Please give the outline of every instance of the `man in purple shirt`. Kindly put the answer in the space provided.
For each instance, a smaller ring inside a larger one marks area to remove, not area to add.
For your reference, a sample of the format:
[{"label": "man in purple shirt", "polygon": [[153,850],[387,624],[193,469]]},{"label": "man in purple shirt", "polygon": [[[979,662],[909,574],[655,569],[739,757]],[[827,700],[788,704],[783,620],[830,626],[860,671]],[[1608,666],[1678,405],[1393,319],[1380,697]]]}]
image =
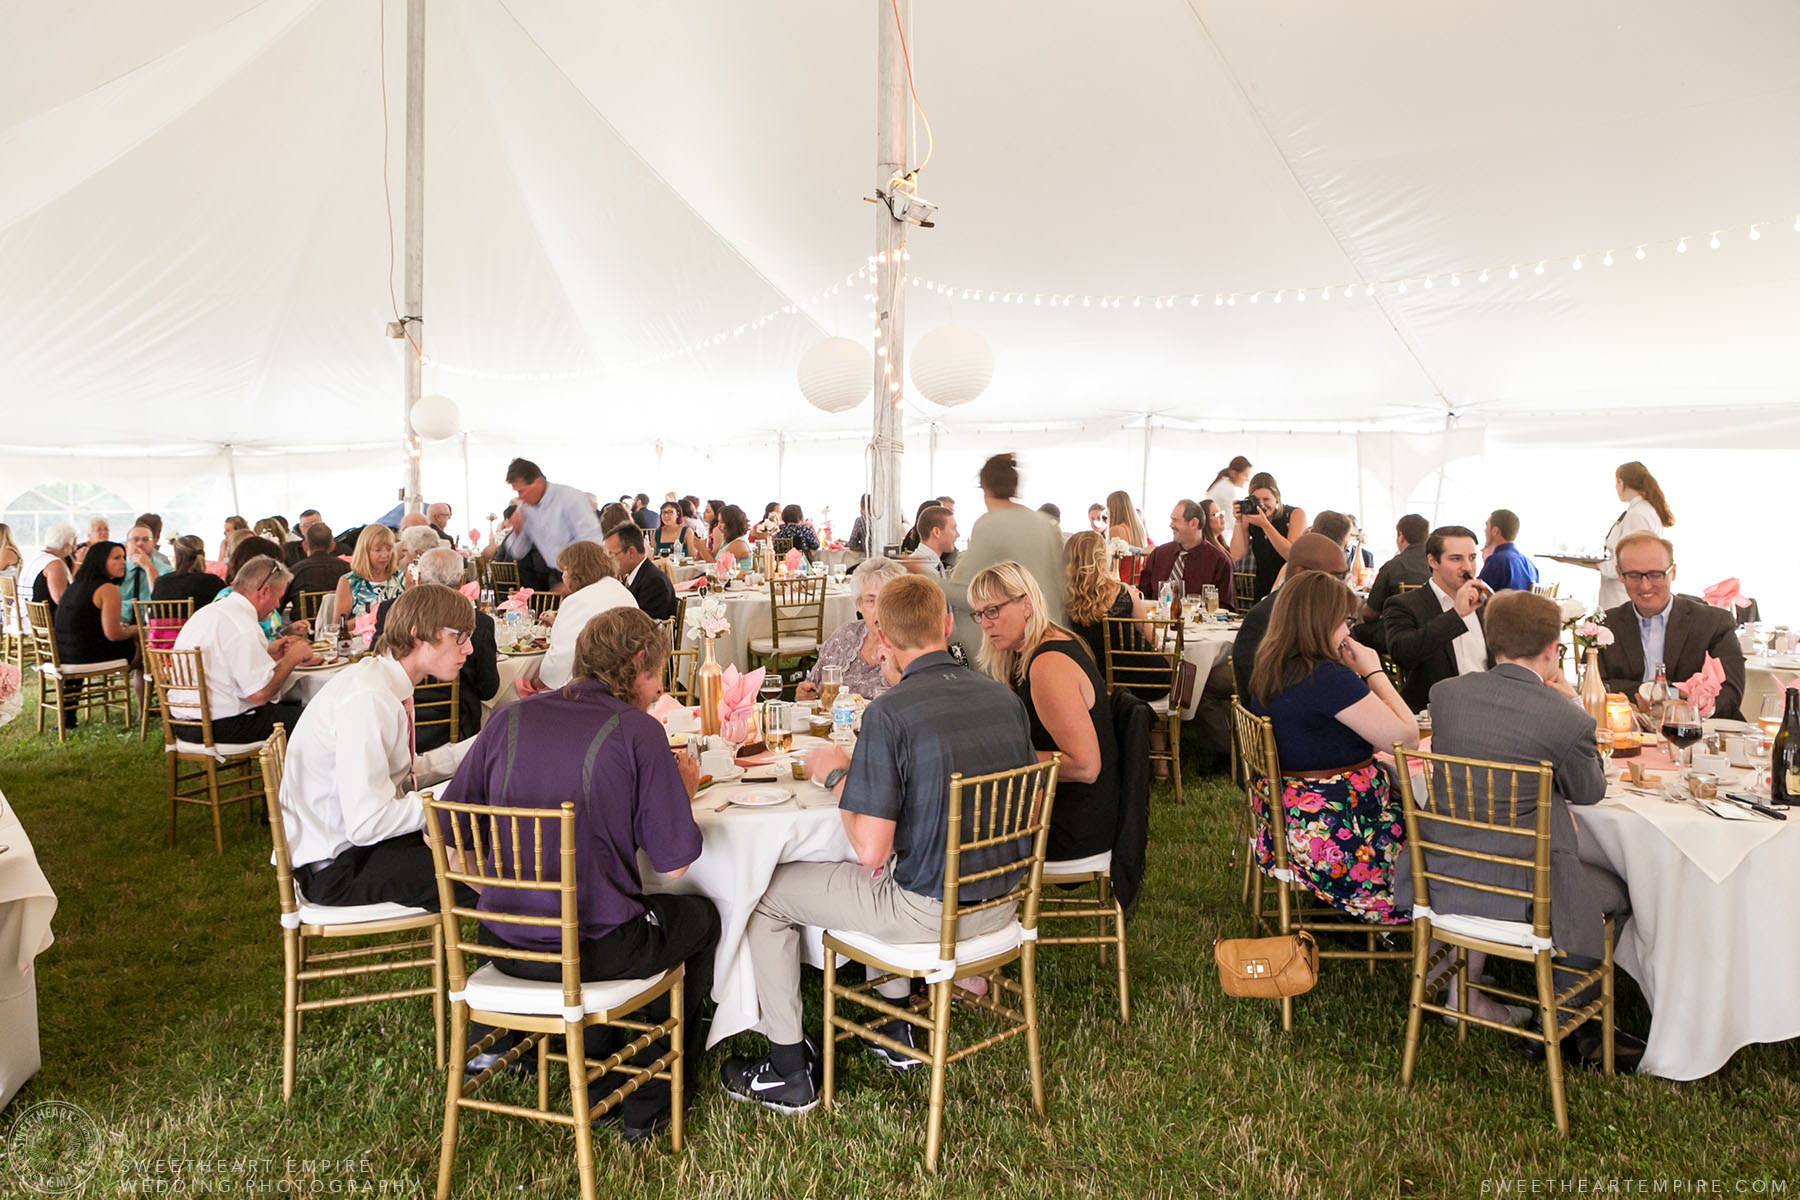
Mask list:
[{"label": "man in purple shirt", "polygon": [[1218,549],[1202,526],[1202,513],[1198,503],[1183,498],[1172,510],[1170,522],[1172,540],[1154,548],[1145,558],[1139,581],[1139,589],[1154,602],[1162,583],[1175,576],[1184,581],[1184,594],[1197,602],[1205,585],[1211,584],[1217,588],[1220,606],[1230,610],[1237,607],[1231,561],[1226,553]]},{"label": "man in purple shirt", "polygon": [[[690,808],[699,780],[695,763],[671,753],[662,726],[645,711],[659,698],[668,637],[641,610],[620,608],[607,611],[590,621],[576,644],[572,682],[509,706],[479,734],[446,792],[446,801],[543,809],[574,803],[582,978],[589,981],[648,977],[685,963],[684,1052],[695,1065],[704,1048],[699,1011],[709,997],[720,922],[712,903],[703,896],[642,893],[637,858],[640,849],[660,874],[679,878],[701,853],[703,843]],[[626,1141],[654,1136],[668,1120],[671,1101],[667,1082],[649,1081],[622,1104]],[[554,916],[561,910],[556,892],[488,888],[479,901],[482,912]],[[493,922],[484,924],[482,939],[526,949],[558,951],[561,937],[556,927]],[[559,980],[560,965],[496,958],[497,969],[526,979]],[[610,1054],[609,1028],[589,1028],[585,1052],[592,1061]],[[623,1079],[609,1076],[590,1085],[590,1100],[613,1090]],[[659,1022],[666,1014],[667,996],[650,1005],[646,1020]],[[660,1042],[639,1055],[639,1063],[655,1060]],[[689,1065],[689,1089],[698,1073]],[[558,846],[544,850],[552,862]]]}]

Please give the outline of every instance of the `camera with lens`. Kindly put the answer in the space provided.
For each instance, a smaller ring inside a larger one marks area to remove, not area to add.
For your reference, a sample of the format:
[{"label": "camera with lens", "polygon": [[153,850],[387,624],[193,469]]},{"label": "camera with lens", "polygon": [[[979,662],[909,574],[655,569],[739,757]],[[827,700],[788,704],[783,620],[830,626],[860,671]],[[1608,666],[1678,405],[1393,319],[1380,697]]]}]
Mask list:
[{"label": "camera with lens", "polygon": [[1253,497],[1237,500],[1235,510],[1238,515],[1251,515],[1261,513],[1262,507],[1258,499]]}]

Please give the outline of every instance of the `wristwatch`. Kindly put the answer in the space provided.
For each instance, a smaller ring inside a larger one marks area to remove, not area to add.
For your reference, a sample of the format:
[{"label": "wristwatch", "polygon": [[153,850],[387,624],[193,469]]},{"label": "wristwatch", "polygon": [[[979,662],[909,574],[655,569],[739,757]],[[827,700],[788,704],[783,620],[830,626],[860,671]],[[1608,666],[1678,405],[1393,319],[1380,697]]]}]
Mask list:
[{"label": "wristwatch", "polygon": [[849,767],[840,766],[829,771],[823,778],[822,786],[828,789],[835,788],[845,777],[848,773]]}]

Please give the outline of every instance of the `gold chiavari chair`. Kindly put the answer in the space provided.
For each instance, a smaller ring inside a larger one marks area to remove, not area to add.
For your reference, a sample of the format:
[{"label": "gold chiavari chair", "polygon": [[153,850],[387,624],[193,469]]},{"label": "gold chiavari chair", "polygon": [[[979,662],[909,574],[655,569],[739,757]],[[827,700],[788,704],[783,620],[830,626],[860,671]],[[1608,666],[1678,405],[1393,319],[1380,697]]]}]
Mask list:
[{"label": "gold chiavari chair", "polygon": [[[947,1066],[988,1047],[1024,1035],[1033,1109],[1041,1116],[1045,1110],[1036,989],[1036,942],[1045,851],[1061,756],[1054,753],[1049,761],[982,776],[951,775],[948,800],[943,902],[939,941],[924,943],[893,943],[859,932],[828,929],[824,932],[824,1004],[823,1103],[829,1110],[835,1097],[836,1043],[858,1037],[930,1066],[931,1077],[925,1159],[928,1172],[936,1173],[939,1159]],[[954,1003],[979,1009],[1005,1026],[998,1032],[951,1049],[951,1013]],[[879,985],[898,978],[923,978],[930,988],[930,1019],[878,995]],[[976,912],[1016,905],[1017,919],[994,932],[964,937],[958,924]],[[929,1031],[929,1047],[921,1051],[879,1031],[892,1018]],[[866,982],[841,982],[836,959],[841,955],[870,969]],[[954,979],[973,976],[988,980],[987,994],[978,997],[953,987]],[[838,1014],[840,1001],[873,1013],[860,1022]],[[1013,963],[1019,964],[1017,980],[1002,974]]]},{"label": "gold chiavari chair", "polygon": [[[1112,892],[1112,854],[1110,850],[1081,859],[1045,862],[1042,873],[1042,887],[1056,890],[1040,897],[1038,946],[1075,945],[1098,945],[1103,966],[1110,951],[1115,959],[1121,1021],[1128,1024],[1130,1016],[1130,994],[1126,934],[1126,914]],[[1095,933],[1046,935],[1047,922],[1095,921]],[[1093,887],[1092,895],[1070,894],[1063,889],[1075,889]]]},{"label": "gold chiavari chair", "polygon": [[19,598],[16,579],[11,576],[0,576],[0,662],[12,665],[22,673],[26,667],[30,641],[25,623],[25,614]]},{"label": "gold chiavari chair", "polygon": [[1233,588],[1237,611],[1241,613],[1247,611],[1254,601],[1255,589],[1255,571],[1233,571]]},{"label": "gold chiavari chair", "polygon": [[532,613],[536,616],[541,616],[546,613],[558,611],[561,602],[564,597],[561,593],[547,592],[534,592],[529,598],[527,602]]},{"label": "gold chiavari chair", "polygon": [[446,727],[449,743],[462,740],[460,716],[460,675],[446,682],[429,678],[414,687],[414,720],[415,736],[422,735],[426,729],[441,726]]},{"label": "gold chiavari chair", "polygon": [[1151,761],[1169,761],[1176,804],[1184,801],[1180,749],[1182,727],[1180,687],[1181,668],[1185,651],[1185,627],[1181,619],[1145,619],[1105,617],[1104,621],[1105,681],[1109,692],[1118,687],[1149,691],[1167,688],[1167,695],[1149,703],[1155,718],[1166,727],[1167,750],[1151,750]]},{"label": "gold chiavari chair", "polygon": [[62,664],[48,604],[27,601],[25,605],[27,631],[32,643],[40,679],[37,713],[37,733],[43,733],[46,714],[54,714],[59,743],[66,738],[65,714],[92,717],[97,711],[107,721],[115,709],[123,709],[127,730],[133,721],[130,661],[123,658],[96,663]]},{"label": "gold chiavari chair", "polygon": [[660,623],[669,635],[671,642],[670,654],[664,668],[663,681],[664,691],[682,703],[691,705],[694,701],[693,692],[693,676],[698,656],[698,649],[682,645],[682,628],[677,618],[672,617]]},{"label": "gold chiavari chair", "polygon": [[824,608],[827,580],[825,576],[809,576],[769,579],[771,635],[750,639],[748,647],[752,661],[759,661],[772,670],[780,671],[784,663],[804,664],[817,653],[824,640]]},{"label": "gold chiavari chair", "polygon": [[789,550],[794,549],[794,539],[790,537],[776,537],[771,539],[771,546],[777,559],[783,558]]},{"label": "gold chiavari chair", "polygon": [[[192,614],[192,598],[162,601],[146,600],[136,601],[133,606],[134,622],[140,647],[140,661],[148,666],[150,650],[172,650],[181,628]],[[154,710],[161,710],[153,683],[146,691],[140,710],[140,742],[147,740],[148,718]]]},{"label": "gold chiavari chair", "polygon": [[1410,583],[1401,581],[1396,584],[1396,590],[1398,594],[1403,594],[1409,592],[1418,590],[1425,585],[1417,583]]},{"label": "gold chiavari chair", "polygon": [[502,601],[521,587],[517,564],[512,562],[490,561],[487,568],[491,587],[496,604]]},{"label": "gold chiavari chair", "polygon": [[[280,798],[286,751],[286,729],[279,723],[256,756],[271,831],[283,944],[283,1004],[282,1099],[291,1100],[296,1075],[298,1039],[303,1013],[426,996],[431,996],[436,1064],[442,1070],[445,1058],[442,929],[437,913],[394,903],[347,906],[320,906],[307,900],[295,884]],[[307,986],[329,980],[338,982],[370,976],[386,981],[396,972],[429,971],[430,982],[378,991],[348,992],[334,988],[330,996],[307,998]],[[364,943],[335,950],[314,949],[312,942],[341,943],[352,938]]]},{"label": "gold chiavari chair", "polygon": [[[226,804],[253,800],[262,793],[259,753],[265,742],[219,743],[214,740],[202,651],[147,650],[147,667],[156,691],[164,731],[169,793],[167,843],[175,845],[177,810],[181,802],[210,808],[216,853],[223,855],[222,810]],[[185,726],[199,725],[202,736],[198,742],[178,736],[171,708],[198,712],[198,719],[178,722]],[[246,813],[254,814],[253,806],[246,806]]]},{"label": "gold chiavari chair", "polygon": [[[595,1198],[591,1123],[652,1079],[668,1080],[671,1095],[670,1146],[681,1150],[684,1130],[682,1033],[685,971],[681,963],[651,978],[584,982],[580,977],[580,933],[577,907],[574,807],[568,802],[555,809],[528,809],[443,802],[424,792],[426,827],[437,878],[452,1000],[450,1050],[437,1194],[441,1200],[449,1197],[461,1111],[468,1109],[573,1127],[581,1200]],[[558,930],[559,951],[530,951],[465,936],[464,922],[497,916],[457,902],[456,883],[487,893],[549,893],[557,899],[557,915],[506,915],[506,923]],[[536,1049],[538,1092],[536,1108],[476,1098],[474,1092]],[[539,982],[502,973],[492,960],[469,973],[465,956],[560,965],[560,980]],[[584,1052],[584,1029],[602,1024],[626,1031],[631,1041],[602,1061],[588,1062]],[[565,1064],[570,1092],[570,1111],[552,1111],[548,1097],[549,1062]],[[520,1035],[489,1067],[464,1080],[464,1065],[470,1052],[489,1053],[506,1030]],[[627,1076],[624,1084],[592,1104],[587,1085],[612,1073]],[[666,994],[670,1015],[655,1023],[631,1015]],[[634,1058],[664,1037],[668,1043],[652,1062],[639,1066]],[[472,1047],[467,1044],[471,1021],[494,1028]],[[549,1041],[560,1037],[562,1053],[551,1053]]]},{"label": "gold chiavari chair", "polygon": [[[1371,975],[1378,961],[1406,961],[1412,958],[1411,950],[1386,947],[1383,935],[1395,940],[1405,932],[1405,926],[1377,926],[1354,918],[1322,902],[1297,879],[1289,864],[1286,814],[1283,799],[1285,781],[1280,770],[1272,721],[1251,712],[1235,700],[1231,712],[1243,755],[1245,801],[1249,811],[1251,844],[1246,851],[1255,858],[1254,841],[1267,836],[1273,859],[1267,868],[1259,864],[1252,883],[1251,918],[1259,932],[1270,918],[1264,907],[1270,891],[1276,900],[1275,927],[1282,936],[1303,930],[1311,933],[1343,936],[1319,939],[1318,958],[1366,961]],[[1293,997],[1284,997],[1280,1000],[1283,1031],[1293,1028]],[[1364,941],[1363,949],[1348,948],[1344,943],[1355,937]]]},{"label": "gold chiavari chair", "polygon": [[313,622],[317,618],[321,606],[327,598],[335,595],[334,591],[301,591],[297,598],[295,608],[295,619]]},{"label": "gold chiavari chair", "polygon": [[[1520,765],[1413,751],[1395,747],[1414,885],[1413,965],[1401,1083],[1409,1088],[1414,1075],[1424,1013],[1453,1018],[1460,1043],[1472,1023],[1543,1044],[1556,1128],[1565,1137],[1569,1129],[1560,1042],[1597,1014],[1602,1022],[1603,1074],[1614,1074],[1613,915],[1605,914],[1601,965],[1587,970],[1567,964],[1553,942],[1550,885],[1552,764]],[[1529,922],[1435,912],[1431,895],[1439,884],[1530,904]],[[1533,995],[1470,982],[1466,965],[1470,951],[1531,964],[1536,986]],[[1541,1026],[1524,1030],[1469,1014],[1469,991],[1535,1007]],[[1457,1009],[1427,998],[1427,984],[1453,956]],[[1472,848],[1479,845],[1517,845],[1518,853],[1493,853]],[[1597,988],[1595,999],[1576,1005],[1581,992]]]}]

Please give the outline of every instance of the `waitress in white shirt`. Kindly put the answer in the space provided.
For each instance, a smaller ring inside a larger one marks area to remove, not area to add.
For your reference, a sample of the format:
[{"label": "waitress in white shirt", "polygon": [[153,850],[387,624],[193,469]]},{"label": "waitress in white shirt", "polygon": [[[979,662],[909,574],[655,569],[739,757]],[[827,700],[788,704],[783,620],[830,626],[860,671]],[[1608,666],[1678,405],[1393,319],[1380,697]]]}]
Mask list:
[{"label": "waitress in white shirt", "polygon": [[1250,477],[1252,464],[1247,457],[1238,454],[1218,474],[1205,493],[1205,497],[1213,501],[1215,508],[1225,519],[1221,537],[1229,545],[1237,518],[1236,502],[1244,496],[1244,489]]},{"label": "waitress in white shirt", "polygon": [[1630,461],[1616,468],[1615,481],[1618,497],[1629,505],[1612,525],[1605,539],[1605,555],[1598,567],[1602,576],[1599,597],[1599,608],[1603,611],[1624,603],[1630,598],[1619,578],[1614,549],[1618,542],[1629,533],[1648,530],[1663,538],[1663,530],[1675,523],[1662,489],[1641,461]]}]

